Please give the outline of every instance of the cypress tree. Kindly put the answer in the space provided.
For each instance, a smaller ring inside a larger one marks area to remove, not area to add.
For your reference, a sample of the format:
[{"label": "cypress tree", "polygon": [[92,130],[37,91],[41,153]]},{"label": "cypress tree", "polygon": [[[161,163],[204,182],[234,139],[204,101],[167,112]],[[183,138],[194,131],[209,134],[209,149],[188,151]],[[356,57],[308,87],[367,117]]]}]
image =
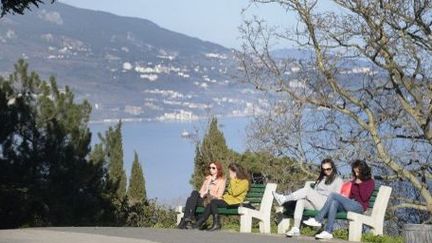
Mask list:
[{"label": "cypress tree", "polygon": [[219,161],[224,165],[225,169],[228,164],[231,157],[231,152],[228,148],[223,134],[220,130],[219,131],[217,118],[213,117],[210,122],[206,133],[201,144],[198,144],[196,148],[194,172],[192,176],[191,183],[198,190],[203,181],[206,170],[206,167],[210,162]]},{"label": "cypress tree", "polygon": [[126,195],[126,175],[123,166],[123,155],[122,136],[121,129],[122,125],[121,120],[114,128],[112,127],[109,128],[105,135],[105,139],[102,139],[104,143],[105,147],[105,152],[107,157],[108,169],[108,179],[109,183],[108,187],[113,194],[113,200],[118,202],[123,200]]},{"label": "cypress tree", "polygon": [[137,153],[135,151],[134,155],[134,159],[132,167],[131,172],[129,183],[128,194],[128,199],[130,204],[133,205],[137,203],[143,203],[146,199],[145,178],[144,180],[143,171],[141,165],[140,165]]}]

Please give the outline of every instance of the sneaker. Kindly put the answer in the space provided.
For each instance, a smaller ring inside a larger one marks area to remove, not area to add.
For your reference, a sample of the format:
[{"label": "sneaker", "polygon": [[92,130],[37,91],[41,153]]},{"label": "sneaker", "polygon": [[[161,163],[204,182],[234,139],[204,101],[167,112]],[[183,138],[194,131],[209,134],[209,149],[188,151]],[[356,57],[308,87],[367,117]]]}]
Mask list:
[{"label": "sneaker", "polygon": [[303,223],[309,226],[316,227],[320,227],[323,225],[314,218],[310,218],[307,220],[303,221]]},{"label": "sneaker", "polygon": [[320,239],[332,239],[333,237],[334,236],[330,233],[326,231],[322,231],[322,232],[316,235],[315,234],[315,238]]},{"label": "sneaker", "polygon": [[274,190],[272,193],[275,199],[280,206],[281,206],[285,203],[286,199],[285,201],[285,196],[282,194],[276,193]]},{"label": "sneaker", "polygon": [[301,236],[300,235],[300,231],[298,227],[292,227],[291,230],[286,233],[286,236],[291,237]]}]

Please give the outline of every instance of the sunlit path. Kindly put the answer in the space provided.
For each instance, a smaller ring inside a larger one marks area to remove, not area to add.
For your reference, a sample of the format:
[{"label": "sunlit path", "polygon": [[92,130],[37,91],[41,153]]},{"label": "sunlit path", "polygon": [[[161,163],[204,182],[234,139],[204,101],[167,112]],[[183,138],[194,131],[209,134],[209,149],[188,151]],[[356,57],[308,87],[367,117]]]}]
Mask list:
[{"label": "sunlit path", "polygon": [[[175,242],[201,243],[206,242],[210,243],[215,242],[236,242],[259,243],[263,242],[270,243],[279,243],[296,242],[301,243],[320,242],[308,237],[303,237],[291,239],[286,237],[274,234],[270,235],[250,234],[223,231],[217,232],[207,232],[195,230],[160,229],[150,228],[132,228],[120,227],[116,228],[112,227],[69,227],[67,228],[37,228],[9,230],[0,230],[0,243],[59,243],[57,242],[68,243],[76,242],[85,243],[143,243],[162,242],[166,243]],[[326,241],[327,242],[346,242],[340,240]]]}]

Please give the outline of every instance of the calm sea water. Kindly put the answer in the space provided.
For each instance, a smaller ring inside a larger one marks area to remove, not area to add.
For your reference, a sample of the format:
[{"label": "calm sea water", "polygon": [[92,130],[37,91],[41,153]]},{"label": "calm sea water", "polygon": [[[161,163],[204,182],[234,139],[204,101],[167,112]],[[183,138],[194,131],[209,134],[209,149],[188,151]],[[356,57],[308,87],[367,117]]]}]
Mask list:
[{"label": "calm sea water", "polygon": [[[198,129],[198,136],[201,140],[207,126],[207,120],[201,120],[190,122],[129,122],[123,123],[122,129],[123,139],[124,161],[124,167],[128,178],[130,174],[134,151],[137,152],[142,166],[146,182],[147,196],[150,198],[156,198],[159,202],[173,206],[184,201],[190,192],[192,188],[189,183],[193,170],[195,150],[195,145],[192,140],[181,136],[184,131],[192,133]],[[242,152],[246,149],[246,129],[251,120],[250,118],[222,118],[218,120],[220,128],[224,134],[228,146],[235,151]],[[108,128],[115,124],[91,124],[90,128],[93,134],[92,139],[92,144],[99,142],[96,134],[99,132],[104,133]]]}]

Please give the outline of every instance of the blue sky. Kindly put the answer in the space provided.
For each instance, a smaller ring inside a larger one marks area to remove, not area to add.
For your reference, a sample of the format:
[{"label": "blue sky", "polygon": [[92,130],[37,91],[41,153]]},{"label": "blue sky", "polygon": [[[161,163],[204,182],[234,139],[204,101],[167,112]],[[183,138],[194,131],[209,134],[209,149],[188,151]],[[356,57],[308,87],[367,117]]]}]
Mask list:
[{"label": "blue sky", "polygon": [[281,26],[292,25],[296,23],[296,18],[292,13],[288,13],[282,8],[275,4],[263,4],[251,6],[246,13],[242,14],[242,10],[248,6],[249,0],[145,0],[124,0],[120,1],[116,0],[59,0],[62,2],[71,5],[83,8],[104,11],[123,16],[129,16],[147,19],[154,22],[162,27],[194,37],[204,40],[214,42],[230,48],[239,48],[242,42],[239,38],[239,33],[238,28],[242,23],[243,19],[248,18],[254,15],[264,18],[271,24]]}]

